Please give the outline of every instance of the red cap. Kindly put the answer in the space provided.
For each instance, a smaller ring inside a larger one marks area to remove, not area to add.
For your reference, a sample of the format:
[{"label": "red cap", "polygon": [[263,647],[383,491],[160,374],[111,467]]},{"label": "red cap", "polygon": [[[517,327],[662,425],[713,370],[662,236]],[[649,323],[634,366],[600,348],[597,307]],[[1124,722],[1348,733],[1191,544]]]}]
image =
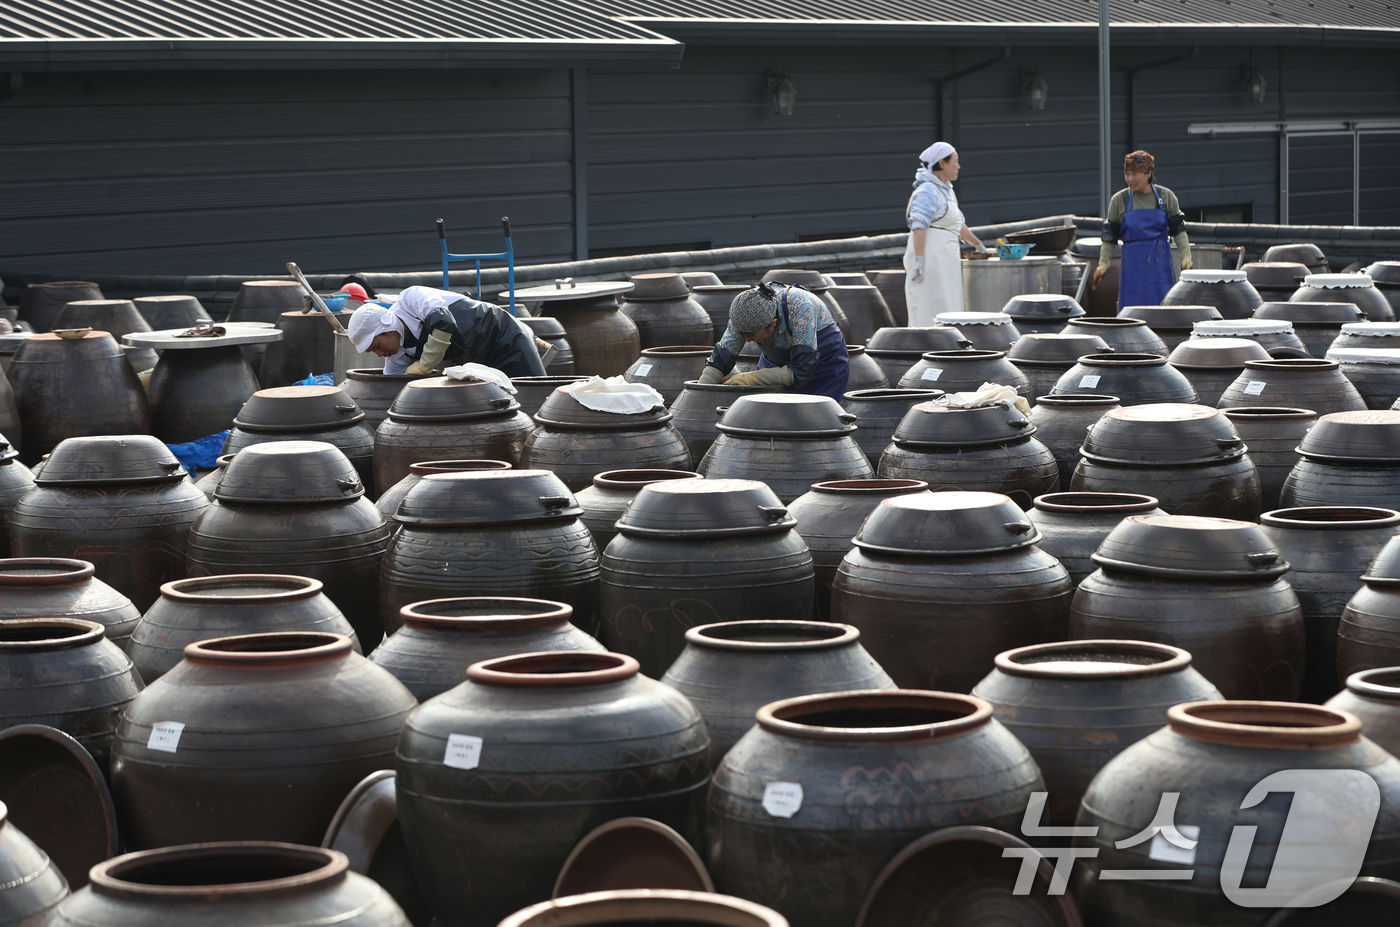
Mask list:
[{"label": "red cap", "polygon": [[370,298],[363,286],[357,283],[348,283],[340,288],[340,292],[348,295],[362,302],[369,302]]}]

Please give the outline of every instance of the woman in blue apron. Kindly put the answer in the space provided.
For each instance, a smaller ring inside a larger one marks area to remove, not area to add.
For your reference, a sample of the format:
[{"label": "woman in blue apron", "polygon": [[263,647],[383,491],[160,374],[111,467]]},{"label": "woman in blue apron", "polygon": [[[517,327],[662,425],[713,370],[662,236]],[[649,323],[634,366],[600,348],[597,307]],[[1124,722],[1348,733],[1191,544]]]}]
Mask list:
[{"label": "woman in blue apron", "polygon": [[1097,286],[1109,269],[1115,242],[1122,240],[1118,308],[1159,305],[1176,280],[1170,243],[1174,239],[1182,255],[1182,270],[1191,269],[1189,242],[1184,228],[1185,219],[1174,193],[1168,188],[1154,185],[1155,161],[1146,151],[1135,151],[1125,157],[1124,174],[1127,189],[1118,192],[1112,199],[1103,229],[1100,260],[1092,282]]},{"label": "woman in blue apron", "polygon": [[[732,302],[728,327],[699,378],[702,383],[723,382],[736,385],[783,386],[789,392],[828,396],[840,403],[846,390],[849,370],[849,353],[840,329],[822,300],[802,287],[777,283],[760,284],[737,295]],[[727,376],[746,342],[758,342],[761,354],[758,370]]]}]

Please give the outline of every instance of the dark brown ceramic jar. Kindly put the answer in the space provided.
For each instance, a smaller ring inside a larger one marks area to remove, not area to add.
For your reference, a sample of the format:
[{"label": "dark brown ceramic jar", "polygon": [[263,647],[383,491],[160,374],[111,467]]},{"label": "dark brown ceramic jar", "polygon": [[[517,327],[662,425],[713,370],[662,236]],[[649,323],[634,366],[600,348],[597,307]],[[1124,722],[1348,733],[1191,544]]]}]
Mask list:
[{"label": "dark brown ceramic jar", "polygon": [[1395,667],[1379,667],[1356,672],[1346,676],[1344,688],[1324,703],[1324,707],[1353,715],[1361,721],[1366,737],[1393,755],[1400,751],[1400,670]]},{"label": "dark brown ceramic jar", "polygon": [[628,889],[591,892],[584,895],[563,896],[522,909],[501,922],[501,927],[547,927],[566,923],[574,927],[602,927],[620,922],[672,923],[704,927],[788,927],[788,921],[775,911],[742,899],[710,892],[648,889]]},{"label": "dark brown ceramic jar", "polygon": [[0,437],[17,450],[21,449],[23,445],[23,426],[13,390],[7,377],[0,377]]},{"label": "dark brown ceramic jar", "polygon": [[581,376],[545,376],[543,377],[518,377],[512,379],[512,385],[516,387],[515,400],[520,403],[522,412],[533,419],[535,413],[556,388],[589,379]]},{"label": "dark brown ceramic jar", "polygon": [[702,624],[741,619],[811,619],[815,583],[812,555],[795,528],[797,522],[766,485],[750,480],[708,479],[653,482],[640,491],[617,524],[619,532],[603,553],[601,585],[602,639],[610,649],[635,656],[648,674],[658,678],[684,649],[686,629]]},{"label": "dark brown ceramic jar", "polygon": [[103,299],[103,295],[97,284],[83,281],[52,281],[38,284],[29,284],[25,289],[18,308],[18,319],[29,323],[35,332],[47,332],[51,330],[59,314],[69,301]]},{"label": "dark brown ceramic jar", "polygon": [[[709,863],[719,890],[766,904],[804,927],[849,927],[883,865],[908,843],[932,830],[957,824],[979,824],[1014,832],[1032,793],[1045,789],[1030,752],[992,715],[992,707],[982,699],[942,692],[892,690],[813,695],[779,701],[760,708],[755,726],[724,756],[709,795]],[[899,811],[890,813],[891,776],[898,777]],[[827,875],[814,881],[802,877],[818,866]]]},{"label": "dark brown ceramic jar", "polygon": [[1096,774],[1123,750],[1165,725],[1168,708],[1179,703],[1223,699],[1215,687],[1191,666],[1192,654],[1174,646],[1130,640],[1088,640],[1044,644],[1010,650],[997,656],[994,670],[974,687],[972,694],[991,703],[995,717],[1026,745],[1039,766],[1049,793],[1041,821],[1060,826],[1074,823],[1082,796]]},{"label": "dark brown ceramic jar", "polygon": [[1196,404],[1215,407],[1221,395],[1237,379],[1247,361],[1271,360],[1268,350],[1256,342],[1242,338],[1215,337],[1211,338],[1192,337],[1175,348],[1168,359],[1171,366],[1183,374],[1191,384],[1197,395]]},{"label": "dark brown ceramic jar", "polygon": [[713,335],[713,324],[710,316],[690,295],[689,288],[677,273],[650,273],[630,277],[633,288],[623,295],[622,311],[638,328],[640,349],[679,345],[697,345],[709,343]]},{"label": "dark brown ceramic jar", "polygon": [[1286,478],[1280,494],[1280,504],[1286,507],[1330,505],[1373,506],[1400,509],[1400,411],[1353,411],[1322,415],[1297,446],[1298,462]]},{"label": "dark brown ceramic jar", "polygon": [[643,487],[652,483],[670,480],[703,478],[697,472],[680,470],[621,469],[601,472],[593,477],[592,485],[577,493],[578,504],[583,510],[580,519],[592,534],[599,553],[603,551],[618,532],[615,524],[635,496]]},{"label": "dark brown ceramic jar", "polygon": [[43,724],[72,735],[88,752],[104,773],[122,712],[142,688],[142,680],[122,650],[106,638],[103,627],[95,622],[70,618],[27,618],[0,621],[0,730],[22,724]]},{"label": "dark brown ceramic jar", "polygon": [[967,691],[990,670],[996,653],[1015,647],[1065,638],[1073,589],[1066,569],[1036,545],[1040,535],[1010,498],[991,492],[938,492],[885,499],[867,519],[838,570],[832,588],[832,619],[861,629],[863,645],[899,685],[907,688],[934,687],[951,691]]},{"label": "dark brown ceramic jar", "polygon": [[710,345],[687,346],[674,346],[654,347],[642,350],[638,360],[631,365],[623,375],[630,382],[644,383],[656,389],[662,396],[668,406],[679,396],[687,381],[696,380],[702,373],[712,349]]},{"label": "dark brown ceramic jar", "polygon": [[1320,273],[1308,275],[1301,286],[1289,297],[1289,302],[1351,302],[1365,313],[1368,320],[1374,322],[1390,322],[1396,320],[1396,315],[1385,296],[1375,286],[1371,277],[1361,273]]},{"label": "dark brown ceramic jar", "polygon": [[[71,300],[60,312],[52,328],[60,330],[86,328],[107,332],[121,345],[124,335],[135,332],[148,332],[153,330],[130,300],[120,299]],[[141,348],[123,345],[123,351],[134,371],[139,373],[154,368],[158,359],[156,352],[149,348]]]},{"label": "dark brown ceramic jar", "polygon": [[1262,508],[1262,491],[1255,466],[1229,420],[1218,410],[1198,405],[1163,403],[1111,410],[1089,429],[1069,488],[1078,492],[1136,493],[1155,496],[1162,511],[1175,515],[1198,515],[1254,521]]},{"label": "dark brown ceramic jar", "polygon": [[[1232,927],[1261,924],[1275,903],[1286,904],[1287,889],[1276,893],[1272,902],[1240,894],[1247,890],[1237,881],[1231,895],[1260,903],[1264,908],[1244,906],[1226,895],[1227,870],[1242,871],[1245,857],[1272,860],[1275,874],[1289,863],[1306,867],[1313,886],[1331,882],[1341,854],[1327,845],[1325,836],[1305,849],[1297,846],[1294,828],[1283,838],[1285,819],[1308,806],[1320,815],[1349,817],[1360,811],[1341,785],[1368,776],[1379,790],[1379,807],[1360,874],[1394,878],[1399,869],[1395,849],[1400,840],[1400,810],[1393,797],[1400,786],[1400,762],[1361,734],[1361,722],[1342,711],[1293,703],[1242,701],[1186,703],[1168,708],[1169,725],[1145,737],[1110,761],[1088,787],[1077,824],[1098,827],[1096,836],[1075,838],[1076,846],[1099,850],[1076,867],[1075,894],[1087,923],[1128,923],[1150,927],[1199,923]],[[1182,864],[1163,860],[1150,839],[1119,847],[1151,825],[1166,794],[1175,794],[1174,824],[1196,826],[1191,880],[1109,880],[1099,877],[1104,870],[1183,870]],[[1329,772],[1331,777],[1311,781],[1337,783],[1325,794],[1313,793],[1307,806],[1300,782]],[[1292,801],[1263,800],[1270,784],[1278,791],[1298,791]],[[1354,866],[1337,875],[1352,880]],[[1227,851],[1240,862],[1225,864]]]},{"label": "dark brown ceramic jar", "polygon": [[905,287],[906,272],[900,268],[896,270],[884,270],[867,272],[867,277],[880,291],[891,311],[896,326],[906,326],[908,322],[908,314]]},{"label": "dark brown ceramic jar", "polygon": [[1346,378],[1335,361],[1312,359],[1278,359],[1246,362],[1244,370],[1222,395],[1217,404],[1221,409],[1263,405],[1282,406],[1308,409],[1322,415],[1334,412],[1365,410],[1366,403],[1357,390]]},{"label": "dark brown ceramic jar", "polygon": [[1278,507],[1280,495],[1285,479],[1299,459],[1296,448],[1317,419],[1316,413],[1306,409],[1257,406],[1244,406],[1222,410],[1249,451],[1248,455],[1255,465],[1260,479],[1263,511],[1268,511]]},{"label": "dark brown ceramic jar", "polygon": [[722,384],[702,384],[696,381],[686,382],[680,396],[671,403],[670,411],[673,416],[673,424],[685,439],[690,455],[692,468],[697,465],[719,435],[718,424],[723,413],[743,395],[775,395],[781,392],[782,387],[741,386]]},{"label": "dark brown ceramic jar", "polygon": [[187,341],[184,349],[165,349],[148,380],[147,392],[152,418],[152,433],[168,443],[192,442],[230,429],[234,418],[247,399],[260,388],[257,376],[237,344],[208,345],[204,338]]},{"label": "dark brown ceramic jar", "polygon": [[339,448],[355,467],[371,496],[376,496],[373,468],[376,433],[365,423],[366,415],[341,388],[329,386],[285,386],[256,391],[239,411],[223,447],[223,454],[233,454],[253,444],[292,440],[321,441]]},{"label": "dark brown ceramic jar", "polygon": [[735,296],[750,288],[745,285],[691,285],[692,298],[710,315],[713,330],[712,340],[715,344],[722,338],[728,326],[730,307]]},{"label": "dark brown ceramic jar", "polygon": [[1027,334],[1059,334],[1070,320],[1084,315],[1085,311],[1072,296],[1055,293],[1038,293],[1013,296],[1000,311],[1010,317],[1023,336]]},{"label": "dark brown ceramic jar", "polygon": [[[599,283],[579,283],[561,280],[552,285],[540,286],[517,291],[517,298],[529,302],[542,301],[539,315],[557,318],[563,325],[574,354],[575,373],[585,376],[619,376],[637,359],[641,346],[638,327],[622,310],[617,297],[633,289],[633,284],[617,282]],[[708,329],[706,336],[698,339],[701,344],[709,339]]]},{"label": "dark brown ceramic jar", "polygon": [[125,647],[133,629],[141,618],[141,612],[124,596],[102,581],[94,578],[95,570],[91,563],[83,560],[54,558],[0,558],[0,620],[31,618],[73,618],[96,622],[104,627],[107,638],[120,648]]},{"label": "dark brown ceramic jar", "polygon": [[1072,333],[1025,333],[1008,353],[1008,359],[1029,378],[1031,390],[1028,400],[1034,405],[1038,397],[1049,394],[1063,374],[1077,363],[1078,357],[1111,353],[1115,350],[1097,336]]},{"label": "dark brown ceramic jar", "polygon": [[852,626],[815,621],[759,620],[721,622],[688,629],[685,649],[660,680],[684,694],[703,716],[711,741],[710,762],[716,767],[731,747],[754,726],[757,710],[777,700],[812,694],[864,690],[895,689],[895,684],[859,643],[860,632]]},{"label": "dark brown ceramic jar", "polygon": [[1400,666],[1400,540],[1391,539],[1380,551],[1361,578],[1362,585],[1348,600],[1342,614],[1336,644],[1336,677],[1344,680],[1359,671],[1396,666]]},{"label": "dark brown ceramic jar", "polygon": [[526,439],[534,425],[521,411],[519,403],[504,389],[488,381],[461,381],[446,377],[435,377],[407,383],[390,408],[387,419],[377,429],[374,453],[376,483],[387,488],[407,477],[412,463],[461,459],[492,459],[518,465]]},{"label": "dark brown ceramic jar", "polygon": [[852,345],[865,345],[873,334],[879,329],[895,325],[894,316],[880,291],[873,284],[858,284],[833,285],[829,291],[838,302],[847,317],[849,328],[848,343]]},{"label": "dark brown ceramic jar", "polygon": [[1157,506],[1158,500],[1154,497],[1136,493],[1057,492],[1038,496],[1026,515],[1041,533],[1040,548],[1057,559],[1065,566],[1075,587],[1098,568],[1090,559],[1108,535],[1126,516],[1142,514],[1164,514]]},{"label": "dark brown ceramic jar", "polygon": [[1133,319],[1144,322],[1165,344],[1166,350],[1162,352],[1164,356],[1189,337],[1196,321],[1217,320],[1224,316],[1212,305],[1162,305],[1158,306],[1137,306],[1123,307],[1118,314],[1119,318]]},{"label": "dark brown ceramic jar", "polygon": [[180,663],[189,644],[230,635],[279,632],[312,632],[347,636],[358,653],[361,647],[352,627],[338,607],[324,594],[321,581],[299,576],[271,574],[234,574],[187,579],[163,584],[159,601],[152,605],[134,629],[127,650],[143,681],[150,684]]},{"label": "dark brown ceramic jar", "polygon": [[426,476],[443,473],[507,470],[513,469],[510,462],[498,460],[467,460],[444,460],[410,464],[409,474],[384,492],[375,503],[376,507],[390,524],[404,498]]},{"label": "dark brown ceramic jar", "polygon": [[1170,353],[1165,341],[1159,336],[1142,319],[1122,318],[1080,317],[1069,321],[1062,332],[1069,334],[1088,334],[1097,336],[1106,342],[1115,354],[1135,354],[1147,353],[1165,356]]},{"label": "dark brown ceramic jar", "polygon": [[145,610],[158,598],[161,584],[186,576],[185,546],[193,523],[209,504],[165,445],[149,435],[69,438],[55,449],[36,480],[36,487],[19,501],[11,515],[11,552],[18,557],[84,557],[94,564],[97,576]]},{"label": "dark brown ceramic jar", "polygon": [[1389,410],[1400,395],[1400,351],[1388,350],[1371,351],[1351,348],[1333,348],[1328,351],[1326,359],[1340,363],[1342,373],[1360,394],[1369,409]]},{"label": "dark brown ceramic jar", "polygon": [[1240,269],[1265,302],[1273,300],[1287,300],[1311,271],[1306,264],[1282,261],[1259,261],[1244,264]]},{"label": "dark brown ceramic jar", "polygon": [[191,576],[261,573],[293,574],[321,580],[325,593],[350,621],[365,651],[372,650],[383,634],[378,611],[380,563],[389,539],[389,530],[382,516],[367,499],[353,466],[339,450],[321,442],[279,442],[246,448],[231,462],[215,492],[215,499],[190,528],[188,555]]},{"label": "dark brown ceramic jar", "polygon": [[1246,273],[1240,270],[1204,269],[1181,271],[1179,279],[1162,299],[1162,306],[1214,306],[1224,319],[1242,319],[1250,317],[1263,300],[1257,290],[1249,283]]},{"label": "dark brown ceramic jar", "polygon": [[1400,528],[1400,512],[1382,508],[1339,506],[1280,509],[1262,514],[1262,527],[1280,553],[1292,566],[1288,579],[1302,606],[1307,656],[1300,700],[1319,703],[1336,693],[1340,686],[1337,670],[1337,651],[1339,624],[1346,605],[1379,552]]},{"label": "dark brown ceramic jar", "polygon": [[884,499],[926,491],[929,485],[920,479],[868,479],[816,482],[808,492],[790,503],[789,511],[797,521],[797,529],[811,550],[815,569],[816,583],[815,615],[820,620],[829,620],[831,588],[838,567],[853,545],[853,540],[867,517]]},{"label": "dark brown ceramic jar", "polygon": [[10,532],[11,515],[19,500],[35,487],[33,472],[19,461],[19,453],[0,436],[0,550],[7,549]]},{"label": "dark brown ceramic jar", "polygon": [[1185,343],[1207,341],[1218,338],[1247,340],[1258,344],[1273,358],[1305,358],[1311,355],[1304,343],[1294,331],[1292,323],[1286,320],[1272,320],[1256,316],[1246,319],[1210,320],[1195,323],[1191,338]]},{"label": "dark brown ceramic jar", "polygon": [[403,387],[409,382],[428,378],[424,376],[406,374],[388,375],[379,369],[359,368],[346,370],[346,379],[337,385],[365,412],[365,424],[374,431],[387,417],[389,409]]},{"label": "dark brown ceramic jar", "polygon": [[589,634],[598,634],[599,553],[587,528],[582,524],[577,500],[556,476],[541,470],[504,470],[441,474],[427,476],[403,499],[393,520],[398,525],[382,562],[380,614],[385,632],[392,633],[401,627],[401,610],[413,602],[466,595],[519,596],[565,602],[573,608],[573,621]]},{"label": "dark brown ceramic jar", "polygon": [[906,372],[897,384],[899,388],[937,388],[949,393],[978,390],[984,383],[994,383],[1010,387],[1029,400],[1035,398],[1030,378],[1010,361],[1003,352],[972,349],[965,350],[929,352]]},{"label": "dark brown ceramic jar", "polygon": [[556,348],[556,354],[547,367],[546,374],[556,376],[571,376],[576,374],[572,348],[568,341],[565,329],[558,320],[550,317],[524,317],[519,320],[531,330],[537,338]]},{"label": "dark brown ceramic jar", "polygon": [[196,297],[185,295],[168,294],[135,298],[131,301],[149,324],[152,330],[159,331],[177,328],[187,329],[202,323],[212,322],[212,318]]},{"label": "dark brown ceramic jar", "polygon": [[92,435],[131,435],[150,434],[151,416],[145,390],[115,340],[107,333],[94,331],[70,341],[49,333],[28,338],[16,352],[7,376],[13,388],[24,434],[23,461],[32,465],[67,438]]},{"label": "dark brown ceramic jar", "polygon": [[853,345],[848,348],[848,374],[847,391],[889,388],[890,383],[881,367],[868,355],[865,346]]},{"label": "dark brown ceramic jar", "polygon": [[1255,312],[1255,319],[1288,321],[1308,352],[1315,357],[1323,357],[1348,324],[1363,323],[1366,315],[1352,303],[1324,303],[1264,302]]},{"label": "dark brown ceramic jar", "polygon": [[895,431],[907,413],[914,405],[942,397],[945,391],[932,389],[894,389],[865,389],[846,392],[842,404],[844,409],[855,416],[859,424],[854,436],[857,444],[866,455],[872,466],[876,468]]},{"label": "dark brown ceramic jar", "polygon": [[977,312],[950,312],[936,314],[935,319],[936,325],[955,327],[971,344],[971,349],[1004,352],[1009,350],[1019,338],[1021,333],[1012,320],[1003,313]]},{"label": "dark brown ceramic jar", "polygon": [[1265,250],[1261,260],[1265,262],[1283,262],[1303,264],[1312,273],[1326,273],[1330,265],[1326,255],[1315,243],[1289,243],[1271,246]]},{"label": "dark brown ceramic jar", "polygon": [[[290,386],[318,372],[331,374],[335,369],[335,329],[316,307],[303,310],[284,312],[275,320],[275,328],[282,333],[282,339],[267,344],[259,371],[259,384],[265,389]],[[350,313],[335,313],[337,320],[343,327],[348,326]]]},{"label": "dark brown ceramic jar", "polygon": [[869,460],[854,439],[855,416],[843,410],[833,399],[823,396],[787,393],[774,395],[740,397],[723,415],[717,427],[721,433],[695,468],[708,479],[760,480],[768,485],[783,502],[790,502],[807,491],[813,483],[831,480],[868,479],[875,475]]},{"label": "dark brown ceramic jar", "polygon": [[387,767],[405,719],[417,702],[394,677],[353,651],[349,638],[328,633],[288,632],[224,637],[187,645],[183,661],[144,690],[123,713],[113,748],[112,773],[113,791],[125,821],[124,836],[130,846],[146,848],[223,840],[272,840],[315,845],[325,831],[343,796],[368,773]]},{"label": "dark brown ceramic jar", "polygon": [[1058,467],[1052,451],[1034,437],[1036,429],[1019,409],[997,406],[955,410],[939,399],[913,406],[901,421],[881,459],[877,474],[883,479],[913,479],[925,481],[933,491],[964,490],[1007,494],[1022,508],[1029,508],[1034,497],[1058,488]]},{"label": "dark brown ceramic jar", "polygon": [[1193,654],[1195,665],[1226,697],[1296,698],[1302,683],[1305,651],[1304,621],[1298,598],[1282,575],[1290,568],[1259,526],[1242,521],[1174,515],[1137,515],[1128,517],[1112,530],[1092,559],[1100,568],[1083,581],[1075,595],[1068,629],[1073,639],[1140,639],[1179,646]]},{"label": "dark brown ceramic jar", "polygon": [[946,326],[907,328],[882,328],[873,333],[866,345],[866,354],[884,373],[889,384],[895,385],[911,367],[920,361],[924,353],[939,351],[951,351],[972,348],[972,342],[962,336],[958,329]]},{"label": "dark brown ceramic jar", "polygon": [[198,479],[195,484],[210,502],[214,501],[214,492],[217,487],[234,455],[222,455],[216,458],[216,468],[210,471]]},{"label": "dark brown ceramic jar", "polygon": [[[560,868],[577,842],[598,825],[619,817],[645,816],[667,824],[693,843],[699,842],[706,789],[710,779],[709,742],[701,716],[682,694],[639,673],[638,661],[620,654],[572,651],[535,653],[487,660],[467,668],[467,681],[418,707],[405,724],[396,757],[399,820],[417,879],[437,918],[447,927],[489,927],[520,907],[548,898]],[[478,839],[487,830],[495,835],[490,841]]]},{"label": "dark brown ceramic jar", "polygon": [[673,415],[660,403],[645,412],[626,414],[592,410],[584,406],[571,393],[572,386],[561,386],[551,394],[534,417],[536,426],[526,439],[519,459],[521,467],[553,471],[573,492],[589,487],[595,474],[618,468],[620,464],[649,469],[686,469],[690,463],[690,450],[681,434],[672,423]]},{"label": "dark brown ceramic jar", "polygon": [[93,867],[91,884],[60,903],[50,923],[58,927],[102,924],[106,927],[180,927],[221,924],[262,925],[266,927],[331,922],[340,927],[409,927],[410,921],[388,893],[369,878],[350,869],[345,855],[337,851],[278,842],[248,841],[172,847],[125,854]]},{"label": "dark brown ceramic jar", "polygon": [[370,660],[398,678],[421,703],[467,681],[467,667],[489,659],[545,651],[605,651],[602,644],[570,622],[574,609],[568,604],[532,598],[476,596],[419,601],[403,607],[400,612],[400,627],[376,649]]},{"label": "dark brown ceramic jar", "polygon": [[1050,395],[1091,393],[1116,396],[1123,407],[1155,403],[1196,403],[1196,391],[1187,378],[1168,363],[1166,358],[1153,354],[1100,354],[1081,357],[1074,366],[1064,373],[1051,390]]},{"label": "dark brown ceramic jar", "polygon": [[1060,489],[1068,489],[1076,466],[1082,458],[1081,451],[1088,429],[1109,411],[1120,408],[1118,397],[1088,393],[1066,393],[1039,397],[1029,416],[1030,423],[1037,428],[1036,439],[1047,446],[1055,457],[1060,478]]},{"label": "dark brown ceramic jar", "polygon": [[48,855],[8,820],[8,808],[0,801],[0,865],[9,878],[0,888],[0,922],[28,927],[47,922],[47,913],[68,894],[69,888],[65,879]]}]

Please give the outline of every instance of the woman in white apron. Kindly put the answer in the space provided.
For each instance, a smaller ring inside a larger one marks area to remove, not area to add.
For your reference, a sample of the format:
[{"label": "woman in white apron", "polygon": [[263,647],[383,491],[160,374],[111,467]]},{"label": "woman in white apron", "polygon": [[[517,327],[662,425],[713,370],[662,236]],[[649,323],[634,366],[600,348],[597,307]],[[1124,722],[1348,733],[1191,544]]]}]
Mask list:
[{"label": "woman in white apron", "polygon": [[962,312],[964,308],[959,238],[966,240],[980,251],[987,250],[966,224],[951,184],[957,178],[960,167],[957,152],[946,142],[936,142],[921,154],[913,191],[906,208],[906,220],[911,231],[903,261],[906,274],[905,290],[910,327],[933,326],[937,313]]}]

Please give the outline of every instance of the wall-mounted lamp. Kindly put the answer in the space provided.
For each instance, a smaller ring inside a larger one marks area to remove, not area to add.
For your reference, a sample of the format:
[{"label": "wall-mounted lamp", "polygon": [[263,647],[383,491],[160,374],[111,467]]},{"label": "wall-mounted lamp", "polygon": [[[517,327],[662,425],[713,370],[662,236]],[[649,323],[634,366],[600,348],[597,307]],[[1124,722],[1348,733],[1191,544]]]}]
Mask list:
[{"label": "wall-mounted lamp", "polygon": [[1048,84],[1038,71],[1022,71],[1021,79],[1025,101],[1028,107],[1035,110],[1044,110],[1047,101],[1049,88]]},{"label": "wall-mounted lamp", "polygon": [[1255,103],[1264,103],[1267,86],[1267,81],[1262,71],[1257,69],[1246,69],[1243,78],[1247,89],[1250,102]]},{"label": "wall-mounted lamp", "polygon": [[776,115],[792,116],[795,103],[796,93],[795,87],[786,72],[771,70],[766,73],[766,81]]}]

